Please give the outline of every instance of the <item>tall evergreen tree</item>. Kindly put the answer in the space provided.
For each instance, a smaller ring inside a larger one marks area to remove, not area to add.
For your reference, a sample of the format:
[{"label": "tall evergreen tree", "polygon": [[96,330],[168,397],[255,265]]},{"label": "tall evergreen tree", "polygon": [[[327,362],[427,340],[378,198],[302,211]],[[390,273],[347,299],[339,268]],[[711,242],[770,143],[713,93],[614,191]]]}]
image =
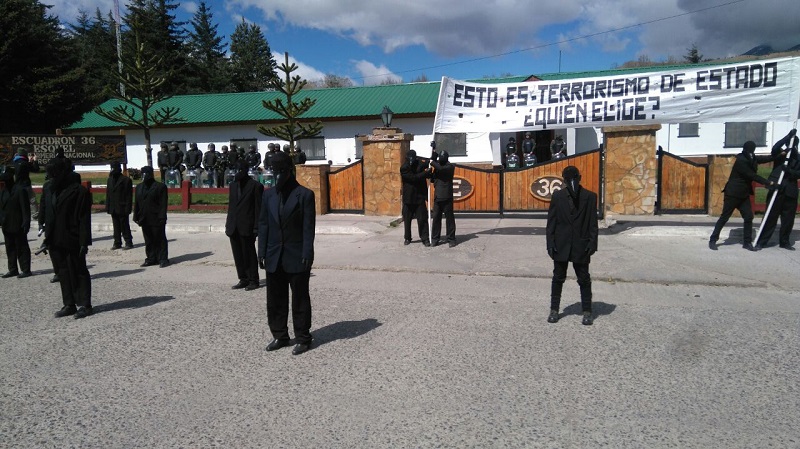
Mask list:
[{"label": "tall evergreen tree", "polygon": [[192,28],[189,32],[190,67],[192,90],[199,93],[217,93],[226,91],[230,84],[230,79],[227,59],[225,55],[225,45],[222,37],[217,33],[218,24],[212,24],[213,15],[203,0],[191,22]]},{"label": "tall evergreen tree", "polygon": [[271,53],[270,47],[259,26],[255,24],[247,24],[243,18],[242,23],[238,24],[230,39],[230,46],[231,56],[230,61],[233,90],[239,92],[263,91],[270,88],[270,84],[276,77],[277,64]]},{"label": "tall evergreen tree", "polygon": [[87,91],[92,105],[98,105],[108,99],[105,88],[116,81],[117,66],[116,31],[114,22],[110,12],[108,19],[104,18],[98,8],[95,13],[94,18],[90,18],[85,12],[81,12],[74,25],[70,26],[73,39],[76,45],[80,63],[86,74],[86,81]]},{"label": "tall evergreen tree", "polygon": [[686,50],[688,50],[688,54],[683,57],[685,61],[692,64],[696,64],[703,61],[703,55],[700,54],[696,44],[693,44],[691,48]]},{"label": "tall evergreen tree", "polygon": [[55,129],[75,122],[92,107],[87,98],[85,88],[85,74],[77,58],[77,52],[72,42],[61,28],[57,18],[48,14],[49,7],[36,0],[1,0],[0,5],[0,133],[19,132],[32,132],[53,133]]}]

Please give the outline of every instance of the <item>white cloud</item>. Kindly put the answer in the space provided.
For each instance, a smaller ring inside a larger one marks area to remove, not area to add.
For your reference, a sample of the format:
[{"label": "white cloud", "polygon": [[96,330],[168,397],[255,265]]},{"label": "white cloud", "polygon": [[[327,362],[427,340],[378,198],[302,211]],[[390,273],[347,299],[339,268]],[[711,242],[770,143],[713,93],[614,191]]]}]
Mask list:
[{"label": "white cloud", "polygon": [[363,81],[364,85],[377,85],[386,80],[396,83],[402,82],[402,77],[393,73],[384,65],[377,66],[370,62],[365,60],[356,60],[358,61],[353,61],[355,68],[360,74]]},{"label": "white cloud", "polygon": [[[315,68],[296,59],[289,54],[288,58],[289,64],[297,64],[298,67],[296,71],[292,72],[292,76],[298,75],[303,79],[309,81],[318,81],[324,79],[325,73],[316,69]],[[283,52],[273,52],[273,57],[279,66],[285,63],[286,60]],[[278,76],[284,76],[283,72],[278,71]]]}]

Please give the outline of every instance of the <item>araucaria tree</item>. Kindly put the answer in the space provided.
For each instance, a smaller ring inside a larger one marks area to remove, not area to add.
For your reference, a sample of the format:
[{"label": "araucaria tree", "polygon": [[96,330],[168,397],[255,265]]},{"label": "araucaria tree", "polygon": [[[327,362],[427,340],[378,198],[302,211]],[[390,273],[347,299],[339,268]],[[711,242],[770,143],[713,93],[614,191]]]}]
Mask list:
[{"label": "araucaria tree", "polygon": [[165,94],[161,87],[165,83],[166,78],[157,74],[157,70],[163,63],[163,57],[157,56],[146,56],[144,45],[139,38],[138,28],[134,23],[135,44],[130,58],[123,58],[123,73],[118,75],[118,81],[124,88],[124,94],[112,89],[108,90],[109,95],[122,103],[114,106],[109,110],[100,107],[94,108],[96,113],[112,121],[126,125],[140,127],[144,133],[147,164],[152,166],[152,151],[150,133],[151,128],[161,126],[165,124],[186,121],[178,116],[180,108],[164,106],[154,110],[155,104],[169,99],[172,95]]},{"label": "araucaria tree", "polygon": [[284,78],[276,77],[270,84],[273,89],[282,93],[285,97],[285,102],[281,97],[270,101],[262,100],[263,107],[285,118],[287,122],[272,126],[258,125],[256,130],[265,135],[288,141],[290,146],[290,154],[294,159],[295,153],[295,142],[299,139],[311,137],[318,135],[324,126],[318,120],[312,123],[302,122],[299,118],[311,109],[317,100],[307,97],[295,102],[294,96],[300,92],[308,82],[297,75],[290,75],[299,67],[294,63],[289,64],[288,53],[285,53],[285,61],[277,69],[284,74]]}]

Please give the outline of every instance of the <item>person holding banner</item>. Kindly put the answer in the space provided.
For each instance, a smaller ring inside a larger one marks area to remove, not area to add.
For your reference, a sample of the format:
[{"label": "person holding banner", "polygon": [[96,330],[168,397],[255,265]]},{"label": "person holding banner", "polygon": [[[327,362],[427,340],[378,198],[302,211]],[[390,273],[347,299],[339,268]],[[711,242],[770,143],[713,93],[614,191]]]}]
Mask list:
[{"label": "person holding banner", "polygon": [[591,257],[598,249],[597,194],[580,186],[581,174],[575,166],[568,166],[561,172],[565,187],[553,193],[549,208],[546,229],[547,252],[554,264],[551,286],[551,308],[547,321],[554,324],[559,320],[560,301],[569,263],[572,262],[580,289],[582,316],[582,325],[593,325],[592,308],[592,292],[589,268]]},{"label": "person holding banner", "polygon": [[743,146],[743,151],[737,155],[728,180],[723,190],[724,194],[724,199],[722,212],[710,237],[708,245],[711,250],[717,250],[717,243],[722,229],[729,219],[734,210],[738,210],[744,220],[743,229],[743,248],[752,251],[758,251],[752,244],[752,233],[753,215],[750,197],[753,193],[752,182],[755,181],[763,185],[775,186],[776,183],[759,176],[757,172],[758,164],[772,161],[775,156],[755,156],[756,144],[752,141],[746,141]]},{"label": "person holding banner", "polygon": [[418,227],[418,234],[424,246],[430,246],[426,204],[427,188],[427,181],[426,166],[419,161],[414,150],[409,150],[406,157],[406,162],[401,166],[400,171],[402,183],[402,217],[404,224],[404,245],[411,244],[411,221],[416,218]]},{"label": "person holding banner", "polygon": [[444,213],[446,224],[446,240],[450,248],[456,246],[456,236],[455,238],[456,226],[453,208],[453,181],[455,170],[455,166],[449,162],[449,153],[442,150],[440,155],[433,150],[428,173],[434,186],[433,216],[431,229],[432,237],[432,246],[446,243],[441,239],[441,226],[442,216]]},{"label": "person holding banner", "polygon": [[[800,157],[798,157],[798,146],[797,129],[792,129],[785,137],[774,144],[772,148],[773,162],[774,167],[769,179],[778,182],[782,170],[783,176],[777,188],[773,189],[767,202],[772,205],[765,218],[755,248],[759,250],[766,247],[775,229],[779,216],[781,223],[779,234],[779,247],[791,251],[796,250],[789,240],[794,223],[798,200],[798,190],[797,183],[800,176]],[[788,152],[788,157],[784,155]]]}]

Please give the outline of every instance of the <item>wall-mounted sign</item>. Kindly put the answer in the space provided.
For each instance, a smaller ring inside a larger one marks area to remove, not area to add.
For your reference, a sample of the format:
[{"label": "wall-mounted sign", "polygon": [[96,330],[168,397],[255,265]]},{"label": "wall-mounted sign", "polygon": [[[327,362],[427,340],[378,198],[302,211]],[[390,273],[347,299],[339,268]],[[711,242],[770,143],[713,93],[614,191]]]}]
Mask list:
[{"label": "wall-mounted sign", "polygon": [[563,188],[563,182],[562,178],[555,176],[546,176],[536,179],[530,186],[530,194],[536,198],[543,201],[551,201],[552,195],[554,192]]},{"label": "wall-mounted sign", "polygon": [[124,136],[58,135],[2,134],[0,138],[0,165],[10,164],[18,148],[25,148],[31,154],[35,154],[40,165],[46,164],[50,159],[54,157],[58,148],[63,148],[65,157],[70,158],[75,165],[105,165],[112,162],[127,163],[126,141]]},{"label": "wall-mounted sign", "polygon": [[467,179],[460,177],[453,177],[453,199],[455,202],[464,201],[470,197],[474,192],[473,186]]}]

